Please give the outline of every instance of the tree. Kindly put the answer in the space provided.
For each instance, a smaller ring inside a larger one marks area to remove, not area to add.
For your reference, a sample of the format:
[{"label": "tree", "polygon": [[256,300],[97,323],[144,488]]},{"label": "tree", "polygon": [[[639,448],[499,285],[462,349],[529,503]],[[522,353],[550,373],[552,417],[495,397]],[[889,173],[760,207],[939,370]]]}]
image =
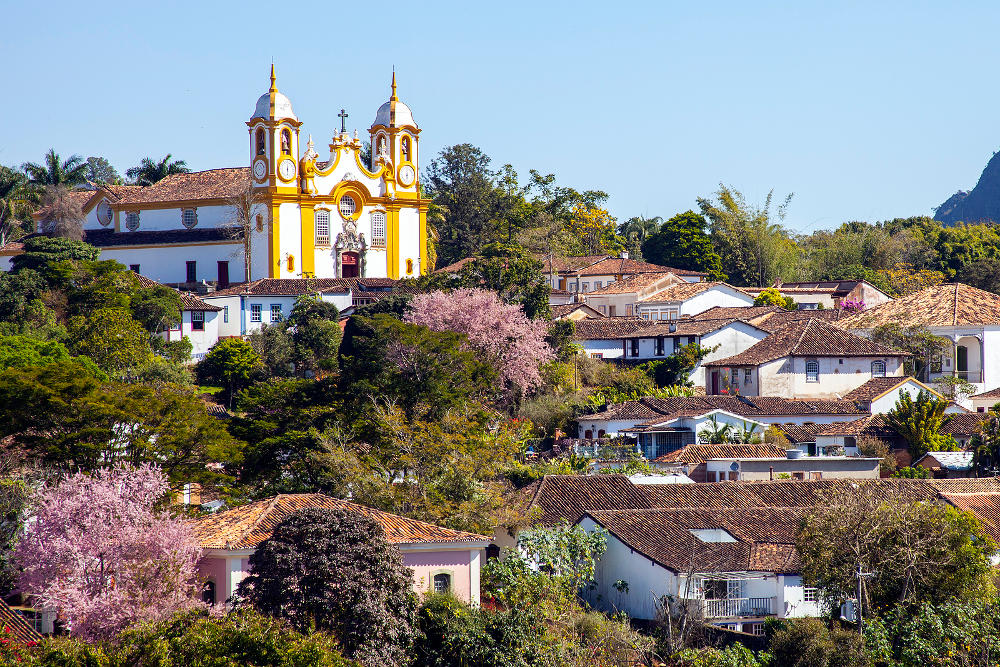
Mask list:
[{"label": "tree", "polygon": [[722,259],[713,247],[711,239],[706,231],[708,223],[704,217],[690,210],[673,216],[665,222],[642,242],[641,249],[642,256],[645,261],[674,268],[709,273],[709,280],[726,280],[727,277],[723,270]]},{"label": "tree", "polygon": [[868,667],[872,664],[866,653],[863,641],[857,632],[841,627],[839,623],[834,622],[832,627],[827,627],[823,620],[814,618],[784,619],[775,624],[768,647],[774,664],[791,667]]},{"label": "tree", "polygon": [[975,599],[993,594],[989,561],[996,551],[996,545],[972,514],[937,502],[907,501],[885,496],[875,483],[837,490],[827,495],[805,515],[796,544],[801,559],[803,579],[808,585],[817,586],[831,607],[856,597],[858,571],[873,573],[862,580],[862,610],[885,609],[897,603],[939,602],[951,599]]},{"label": "tree", "polygon": [[617,234],[616,219],[605,209],[580,202],[573,207],[567,228],[578,240],[580,254],[588,255],[609,254],[618,254],[624,250],[624,240]]},{"label": "tree", "polygon": [[0,479],[0,593],[8,596],[14,589],[19,575],[13,559],[14,550],[21,537],[26,519],[31,491],[24,481],[10,479]]},{"label": "tree", "polygon": [[78,241],[82,241],[84,216],[79,199],[72,196],[70,191],[63,185],[46,186],[42,193],[39,224],[40,230],[47,235]]},{"label": "tree", "polygon": [[767,306],[771,305],[778,306],[787,310],[796,310],[798,306],[794,300],[790,297],[785,297],[781,295],[778,289],[770,286],[769,288],[762,290],[754,300],[754,306]]},{"label": "tree", "polygon": [[53,238],[38,236],[25,240],[22,254],[14,256],[11,261],[11,273],[15,273],[29,269],[45,274],[51,264],[67,260],[96,261],[100,254],[100,249],[82,242],[64,238]]},{"label": "tree", "polygon": [[657,232],[663,220],[660,216],[649,218],[642,216],[635,216],[620,224],[617,231],[618,235],[622,238],[631,257],[648,261],[642,250],[642,245]]},{"label": "tree", "polygon": [[969,448],[974,452],[973,461],[973,466],[978,476],[994,477],[1000,472],[1000,418],[995,409],[991,409],[971,439]]},{"label": "tree", "polygon": [[105,157],[92,156],[87,158],[86,163],[86,180],[97,185],[120,184],[121,178],[117,171]]},{"label": "tree", "polygon": [[477,256],[462,268],[459,279],[448,286],[486,289],[495,291],[507,303],[519,305],[530,319],[549,319],[549,286],[541,273],[542,263],[519,246],[507,243],[490,243],[483,247]]},{"label": "tree", "polygon": [[643,363],[640,366],[660,388],[676,386],[692,386],[690,375],[701,361],[718,347],[703,347],[696,343],[690,343],[680,347],[666,358]]},{"label": "tree", "polygon": [[191,532],[190,524],[153,509],[156,503],[170,490],[164,475],[153,466],[121,467],[100,469],[94,477],[78,473],[39,493],[34,520],[15,550],[15,560],[23,570],[19,582],[24,591],[35,598],[40,607],[55,609],[66,619],[72,633],[87,639],[107,639],[135,621],[162,619],[173,612],[195,606],[196,564],[202,552]]},{"label": "tree", "polygon": [[945,279],[945,275],[941,272],[928,269],[915,269],[910,264],[899,262],[891,268],[881,271],[885,276],[889,292],[895,296],[902,297],[942,283]]},{"label": "tree", "polygon": [[31,215],[31,210],[37,198],[37,194],[30,188],[26,176],[19,172],[4,166],[0,165],[0,247],[33,230],[34,225]]},{"label": "tree", "polygon": [[148,157],[144,157],[137,166],[130,168],[126,171],[126,175],[135,185],[151,185],[173,174],[189,173],[190,171],[184,160],[177,160],[171,161],[172,154],[168,154],[158,162]]},{"label": "tree", "polygon": [[894,323],[879,325],[871,331],[870,338],[875,342],[890,348],[908,352],[911,356],[904,358],[904,373],[911,375],[920,380],[927,381],[936,364],[940,366],[941,354],[952,345],[951,341],[944,337],[934,335],[928,328],[918,325],[904,327]]},{"label": "tree", "polygon": [[296,373],[301,377],[309,374],[313,375],[336,370],[338,352],[341,339],[341,330],[338,321],[339,312],[335,305],[324,301],[314,295],[304,295],[297,298],[286,324],[290,329]]},{"label": "tree", "polygon": [[240,184],[237,191],[226,200],[230,212],[229,219],[225,227],[232,238],[237,239],[243,244],[244,280],[249,283],[252,279],[252,263],[254,243],[254,236],[257,224],[256,217],[267,215],[262,207],[264,200],[263,194],[255,187],[249,172],[246,177]]},{"label": "tree", "polygon": [[784,271],[793,266],[798,250],[781,224],[793,195],[789,195],[773,214],[771,208],[773,192],[768,194],[763,205],[759,207],[749,205],[740,191],[720,183],[719,189],[714,195],[715,199],[701,198],[697,200],[702,214],[709,220],[713,244],[720,256],[726,258],[727,273],[736,285],[764,286],[772,284]]},{"label": "tree", "polygon": [[230,404],[236,393],[250,384],[259,374],[261,366],[261,359],[250,343],[236,338],[226,338],[213,345],[205,357],[198,365],[196,370],[199,382],[203,384],[216,384],[223,387]]},{"label": "tree", "polygon": [[948,403],[944,400],[936,399],[928,392],[921,390],[915,402],[907,392],[901,392],[894,408],[886,416],[886,421],[902,437],[907,441],[911,457],[915,461],[930,451],[954,451],[958,449],[953,437],[939,432],[946,418],[945,413]]},{"label": "tree", "polygon": [[197,665],[206,666],[239,665],[243,667],[361,667],[358,663],[343,659],[335,638],[326,633],[316,632],[305,635],[298,633],[281,620],[260,614],[249,608],[216,617],[203,610],[180,613],[167,620],[143,623],[125,631],[115,643],[122,665],[133,667],[165,667],[169,665]]},{"label": "tree", "polygon": [[90,316],[76,316],[69,323],[70,338],[74,341],[73,348],[75,354],[88,356],[104,371],[117,378],[124,378],[134,374],[136,370],[150,359],[151,351],[148,332],[132,316],[128,310],[117,308],[103,308],[95,310]]},{"label": "tree", "polygon": [[440,291],[414,296],[407,321],[438,331],[451,331],[465,335],[469,345],[481,359],[493,366],[499,378],[518,393],[527,392],[541,383],[539,366],[555,358],[545,339],[548,329],[543,322],[529,320],[519,307],[503,303],[494,292],[474,289],[459,289],[449,293]]},{"label": "tree", "polygon": [[406,663],[406,653],[413,641],[416,601],[411,588],[412,571],[404,567],[398,549],[388,543],[383,528],[373,519],[354,510],[307,508],[290,515],[275,527],[272,536],[260,544],[250,559],[250,573],[237,588],[238,605],[250,605],[262,612],[287,620],[300,632],[318,630],[332,633],[338,640],[346,656],[370,664],[398,665]]},{"label": "tree", "polygon": [[61,160],[59,154],[55,153],[54,149],[49,149],[44,158],[44,164],[29,162],[23,163],[22,168],[32,185],[42,188],[49,186],[63,186],[68,188],[85,183],[87,166],[82,157],[78,155],[72,155],[65,160]]}]

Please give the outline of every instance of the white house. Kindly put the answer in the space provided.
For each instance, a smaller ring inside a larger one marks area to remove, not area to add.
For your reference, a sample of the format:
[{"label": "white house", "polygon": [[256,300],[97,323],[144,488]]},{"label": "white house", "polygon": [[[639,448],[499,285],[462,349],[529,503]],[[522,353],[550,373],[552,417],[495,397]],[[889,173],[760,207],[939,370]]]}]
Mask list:
[{"label": "white house", "polygon": [[909,354],[883,346],[817,319],[808,319],[790,323],[737,355],[704,363],[706,370],[706,392],[711,394],[732,393],[748,396],[814,397],[831,398],[843,395],[874,377],[901,376],[903,372],[903,360]]},{"label": "white house", "polygon": [[744,432],[762,436],[767,429],[766,423],[720,409],[712,409],[700,414],[685,413],[668,415],[660,419],[649,420],[642,425],[623,429],[620,433],[636,437],[638,450],[647,459],[652,461],[668,453],[699,442],[704,431],[719,428],[728,428],[737,433]]},{"label": "white house", "polygon": [[926,327],[931,333],[948,339],[951,344],[941,357],[931,360],[927,375],[929,381],[944,376],[956,377],[973,384],[978,394],[1000,387],[1000,296],[959,283],[934,286],[840,320],[839,325],[865,335],[881,325],[894,324],[904,327],[915,326]]},{"label": "white house", "polygon": [[[678,279],[687,282],[698,282],[704,280],[707,274],[699,272],[657,265],[629,258],[627,252],[618,257],[607,255],[557,257],[544,255],[536,257],[542,262],[542,270],[551,288],[565,291],[575,294],[581,294],[599,290],[617,281],[621,281],[639,274],[661,274],[670,273]],[[623,311],[617,315],[625,315]]]},{"label": "white house", "polygon": [[656,320],[669,320],[687,316],[694,316],[715,307],[753,307],[754,297],[745,291],[722,282],[701,282],[699,283],[679,283],[650,294],[641,294],[636,302],[636,314],[645,319]]},{"label": "white house", "polygon": [[[869,308],[891,301],[892,297],[866,281],[862,280],[783,282],[779,280],[773,285],[783,296],[791,298],[800,309],[838,309],[845,300],[861,301]],[[757,295],[766,288],[747,288],[747,292]]]},{"label": "white house", "polygon": [[625,509],[587,512],[577,523],[588,532],[601,529],[607,532],[608,547],[596,567],[596,586],[582,594],[594,607],[610,612],[624,611],[631,619],[655,620],[665,608],[687,607],[708,623],[754,634],[764,634],[763,622],[770,617],[785,618],[821,615],[822,611],[817,589],[804,587],[794,540],[804,511],[798,508],[700,509]]},{"label": "white house", "polygon": [[[222,308],[208,303],[191,293],[181,292],[179,296],[182,304],[182,316],[179,324],[158,335],[166,341],[179,341],[186,337],[192,345],[191,357],[195,361],[200,361],[208,351],[219,339]],[[146,276],[135,274],[141,287],[149,289],[160,285]]]},{"label": "white house", "polygon": [[[856,402],[873,414],[890,412],[904,393],[908,396],[915,401],[921,391],[930,393],[934,398],[943,399],[941,395],[929,386],[909,376],[888,376],[886,377],[873,377],[862,385],[844,394],[842,398]],[[950,411],[965,411],[953,406]]]}]

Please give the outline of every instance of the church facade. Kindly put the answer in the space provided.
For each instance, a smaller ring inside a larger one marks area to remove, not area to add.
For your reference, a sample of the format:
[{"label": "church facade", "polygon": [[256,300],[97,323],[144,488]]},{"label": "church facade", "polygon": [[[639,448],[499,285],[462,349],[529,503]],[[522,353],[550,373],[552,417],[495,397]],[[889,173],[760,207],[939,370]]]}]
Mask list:
[{"label": "church facade", "polygon": [[161,283],[187,285],[204,282],[218,286],[263,278],[413,278],[427,271],[426,216],[429,201],[419,195],[419,129],[409,108],[398,99],[394,73],[390,99],[379,107],[369,131],[372,158],[363,157],[363,145],[356,130],[351,137],[343,124],[329,144],[329,156],[321,160],[311,137],[302,145],[299,120],[288,97],[278,91],[273,65],[270,89],[259,98],[247,125],[250,166],[172,175],[150,186],[107,186],[91,192],[73,194],[83,199],[85,241],[102,248],[101,259],[113,259]]}]

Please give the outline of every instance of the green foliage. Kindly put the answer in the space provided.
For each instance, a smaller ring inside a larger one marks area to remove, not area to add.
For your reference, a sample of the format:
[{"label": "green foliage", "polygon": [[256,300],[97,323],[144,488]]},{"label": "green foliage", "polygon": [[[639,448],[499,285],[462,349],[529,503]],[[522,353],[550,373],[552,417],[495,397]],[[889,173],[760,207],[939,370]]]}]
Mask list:
[{"label": "green foliage", "polygon": [[906,479],[926,479],[930,478],[930,471],[926,468],[919,466],[914,467],[908,466],[900,468],[891,474],[891,478]]},{"label": "green foliage", "polygon": [[292,355],[297,373],[300,377],[309,374],[313,375],[336,370],[338,349],[341,341],[341,330],[337,320],[339,313],[335,306],[312,295],[304,295],[297,298],[286,324],[291,328]]},{"label": "green foliage", "polygon": [[985,419],[981,424],[977,432],[971,439],[969,448],[974,452],[973,459],[973,467],[981,476],[994,476],[1000,465],[1000,417],[992,407]]},{"label": "green foliage", "polygon": [[387,542],[383,528],[372,518],[351,510],[308,508],[292,514],[275,527],[272,536],[260,544],[250,559],[250,573],[240,584],[237,591],[238,607],[249,605],[264,613],[288,620],[293,627],[302,632],[322,631],[332,633],[347,656],[371,664],[401,664],[413,641],[416,601],[411,589],[411,571],[403,566],[399,551]]},{"label": "green foliage", "polygon": [[759,656],[740,643],[734,643],[723,649],[708,648],[698,649],[691,648],[682,650],[672,657],[676,663],[678,667],[769,667],[770,663],[766,654]]},{"label": "green foliage", "polygon": [[[23,335],[12,335],[8,336],[0,335],[0,369],[43,365],[49,363],[69,360],[71,356],[65,346],[58,342],[34,339]],[[81,357],[78,362],[85,364],[91,360]],[[97,368],[91,364],[94,370]]]},{"label": "green foliage", "polygon": [[716,251],[706,230],[708,223],[703,216],[690,210],[672,217],[661,225],[657,231],[642,242],[641,248],[642,256],[646,261],[675,268],[708,273],[708,280],[724,281],[727,277],[723,271],[722,259]]},{"label": "green foliage", "polygon": [[261,368],[261,359],[250,343],[239,338],[224,338],[214,345],[198,365],[196,370],[199,384],[215,384],[223,386],[231,403],[234,395],[260,376]]},{"label": "green foliage", "polygon": [[61,238],[41,236],[35,236],[24,241],[23,253],[12,258],[11,263],[11,273],[17,273],[28,269],[44,273],[51,264],[67,260],[96,261],[100,254],[100,249],[82,242]]},{"label": "green foliage", "polygon": [[778,289],[770,286],[769,288],[762,290],[754,300],[754,306],[778,306],[790,311],[796,310],[798,306],[792,298],[781,295]]},{"label": "green foliage", "polygon": [[77,355],[85,355],[94,361],[103,371],[116,378],[126,378],[135,375],[137,369],[147,362],[152,354],[148,332],[132,316],[129,311],[119,308],[102,308],[95,311],[89,316],[77,316],[70,321],[68,329],[70,337],[74,341],[73,350]]},{"label": "green foliage", "polygon": [[690,343],[679,348],[665,359],[646,362],[639,365],[660,388],[672,386],[691,386],[690,375],[701,360],[718,348],[718,346],[708,347],[703,347],[696,343]]},{"label": "green foliage", "polygon": [[930,451],[956,451],[958,448],[954,438],[949,435],[940,433],[940,429],[945,419],[946,401],[934,398],[929,392],[920,391],[915,401],[906,393],[901,393],[894,408],[886,416],[886,421],[902,437],[907,441],[912,459],[915,461]]},{"label": "green foliage", "polygon": [[771,664],[792,667],[868,667],[871,663],[861,638],[856,631],[844,628],[835,623],[829,628],[821,619],[811,618],[785,619],[774,624],[770,629],[771,633],[769,645]]},{"label": "green foliage", "polygon": [[943,352],[951,346],[951,341],[946,338],[934,335],[925,327],[917,325],[909,327],[903,327],[897,324],[884,324],[872,330],[870,337],[875,342],[891,348],[908,352],[912,355],[904,360],[904,372],[921,380],[927,381],[935,359],[939,359]]},{"label": "green foliage", "polygon": [[513,243],[490,243],[482,247],[472,261],[463,266],[460,275],[460,286],[489,289],[497,292],[505,302],[520,305],[529,319],[549,318],[549,288],[542,275],[542,263],[523,248]]},{"label": "green foliage", "polygon": [[913,607],[896,606],[889,610],[880,618],[870,620],[866,632],[868,644],[873,658],[891,667],[925,667],[929,665],[993,665],[1000,659],[1000,614],[995,600],[966,602],[949,601],[938,604],[925,602]]},{"label": "green foliage", "polygon": [[17,578],[18,572],[14,565],[10,560],[15,546],[21,535],[26,516],[30,492],[29,488],[23,481],[10,479],[0,479],[0,594],[7,595],[14,590]]}]

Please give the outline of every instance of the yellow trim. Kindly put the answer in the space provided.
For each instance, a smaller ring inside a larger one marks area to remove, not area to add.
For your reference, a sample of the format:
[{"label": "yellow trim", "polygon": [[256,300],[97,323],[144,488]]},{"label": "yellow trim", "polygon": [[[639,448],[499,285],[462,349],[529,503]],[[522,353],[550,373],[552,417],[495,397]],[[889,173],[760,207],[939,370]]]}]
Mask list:
[{"label": "yellow trim", "polygon": [[332,158],[330,162],[328,162],[327,167],[321,170],[317,164],[316,171],[316,176],[327,176],[333,172],[333,171],[339,163],[340,159],[340,151],[331,143],[330,148]]},{"label": "yellow trim", "polygon": [[418,245],[419,259],[419,274],[424,276],[427,272],[427,233],[426,210],[419,210],[419,217]]},{"label": "yellow trim", "polygon": [[301,223],[301,271],[303,277],[315,277],[315,209],[306,207],[300,207]]},{"label": "yellow trim", "polygon": [[399,212],[398,208],[392,208],[387,211],[387,236],[386,240],[387,262],[387,277],[391,279],[399,279],[400,268],[399,253]]},{"label": "yellow trim", "polygon": [[[332,207],[338,214],[342,218],[357,222],[360,218],[363,212],[364,207],[371,204],[367,190],[362,184],[354,181],[340,181],[329,196],[333,201]],[[340,211],[340,201],[344,195],[350,195],[355,201],[355,210],[353,214],[346,219]]]},{"label": "yellow trim", "polygon": [[280,253],[280,233],[279,210],[279,204],[272,201],[270,208],[271,216],[269,235],[269,260],[268,278],[280,278],[280,268],[281,264]]}]

